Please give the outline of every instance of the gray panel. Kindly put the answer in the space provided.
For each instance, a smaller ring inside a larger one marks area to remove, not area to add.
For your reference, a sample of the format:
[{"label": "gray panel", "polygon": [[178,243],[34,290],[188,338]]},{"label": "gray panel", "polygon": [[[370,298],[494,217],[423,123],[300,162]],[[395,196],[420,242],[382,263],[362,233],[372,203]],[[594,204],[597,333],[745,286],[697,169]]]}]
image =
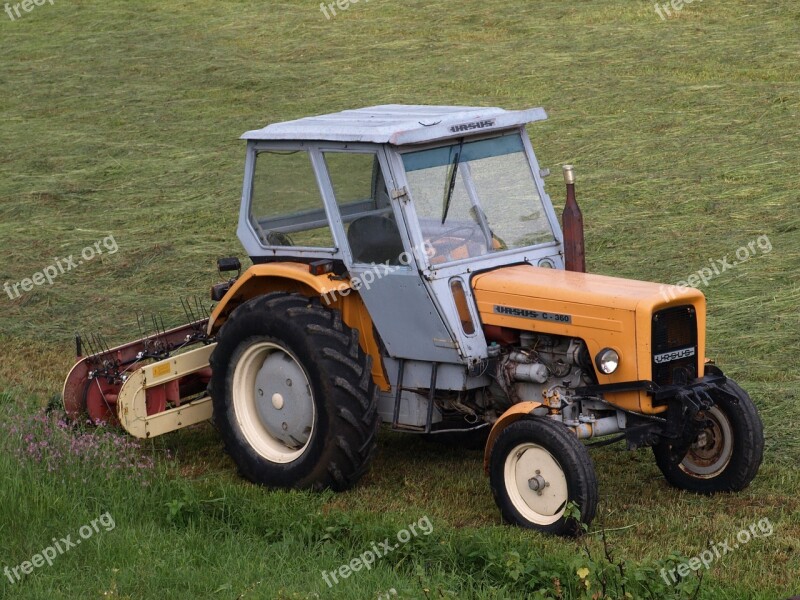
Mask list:
[{"label": "gray panel", "polygon": [[[488,386],[492,381],[486,374],[480,376],[470,377],[467,372],[467,367],[462,364],[438,364],[436,389],[443,390],[464,391]],[[403,388],[412,388],[425,389],[429,388],[431,379],[432,363],[428,362],[408,361],[404,365]],[[384,358],[384,364],[390,384],[394,387],[397,383],[399,368],[399,361],[389,358]]]},{"label": "gray panel", "polygon": [[393,357],[427,361],[459,363],[461,359],[453,341],[418,274],[406,268],[400,268],[383,277],[384,266],[354,265],[350,273],[361,281],[359,292],[382,339],[389,355]]},{"label": "gray panel", "polygon": [[[428,398],[410,391],[403,391],[401,397],[400,411],[398,417],[398,423],[402,425],[409,425],[419,427],[425,427],[427,419]],[[380,392],[378,402],[378,411],[383,422],[388,423],[392,423],[394,414],[394,408],[396,399],[394,393],[388,393]],[[434,406],[431,423],[437,423],[442,421],[442,417],[441,412],[437,406]]]}]

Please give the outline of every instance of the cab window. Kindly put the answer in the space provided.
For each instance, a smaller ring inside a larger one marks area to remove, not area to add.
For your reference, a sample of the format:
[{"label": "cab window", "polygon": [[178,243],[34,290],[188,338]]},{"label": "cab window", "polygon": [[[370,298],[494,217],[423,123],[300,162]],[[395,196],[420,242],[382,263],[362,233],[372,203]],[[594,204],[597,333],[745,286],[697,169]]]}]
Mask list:
[{"label": "cab window", "polygon": [[373,153],[329,152],[323,154],[354,262],[358,263],[399,265],[404,249],[397,222],[393,213],[388,190],[377,155]]},{"label": "cab window", "polygon": [[268,150],[257,153],[249,215],[250,222],[264,246],[294,246],[318,248],[334,248],[334,241],[309,154],[306,150],[286,151],[276,151]]}]

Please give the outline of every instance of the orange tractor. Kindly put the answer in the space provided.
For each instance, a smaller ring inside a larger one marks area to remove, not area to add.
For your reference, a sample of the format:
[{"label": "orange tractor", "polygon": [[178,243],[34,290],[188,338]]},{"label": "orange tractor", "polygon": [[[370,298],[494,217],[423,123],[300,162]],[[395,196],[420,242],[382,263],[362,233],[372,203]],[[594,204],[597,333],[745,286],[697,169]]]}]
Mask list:
[{"label": "orange tractor", "polygon": [[98,339],[78,340],[79,359],[63,387],[67,412],[118,423],[136,437],[155,436],[212,418],[242,475],[266,486],[345,490],[367,471],[381,422],[393,430],[429,436],[474,435],[485,439],[485,466],[496,502],[507,522],[556,534],[574,534],[596,514],[597,481],[588,446],[624,440],[631,449],[652,446],[657,463],[670,485],[702,493],[742,490],[753,480],[761,462],[764,442],[761,420],[749,396],[705,358],[706,298],[694,288],[673,289],[667,296],[660,285],[584,273],[582,217],[575,201],[573,169],[565,167],[568,196],[562,228],[543,185],[547,172],[539,167],[525,125],[546,118],[543,109],[508,111],[496,108],[388,105],[278,123],[244,134],[247,146],[238,236],[253,265],[242,273],[238,258],[220,259],[218,266],[228,280],[213,287],[211,315],[193,313],[187,326],[156,332],[128,345],[110,349]]}]

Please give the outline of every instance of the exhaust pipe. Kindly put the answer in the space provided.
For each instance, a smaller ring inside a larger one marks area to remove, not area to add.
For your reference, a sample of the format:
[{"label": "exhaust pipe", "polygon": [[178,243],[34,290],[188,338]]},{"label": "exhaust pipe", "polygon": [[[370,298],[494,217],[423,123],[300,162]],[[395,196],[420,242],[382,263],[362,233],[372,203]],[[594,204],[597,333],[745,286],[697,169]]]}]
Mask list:
[{"label": "exhaust pipe", "polygon": [[584,232],[582,214],[575,197],[575,177],[573,165],[563,165],[563,172],[566,185],[566,203],[562,215],[562,225],[564,236],[564,243],[565,265],[566,270],[581,272],[586,272],[585,259]]}]

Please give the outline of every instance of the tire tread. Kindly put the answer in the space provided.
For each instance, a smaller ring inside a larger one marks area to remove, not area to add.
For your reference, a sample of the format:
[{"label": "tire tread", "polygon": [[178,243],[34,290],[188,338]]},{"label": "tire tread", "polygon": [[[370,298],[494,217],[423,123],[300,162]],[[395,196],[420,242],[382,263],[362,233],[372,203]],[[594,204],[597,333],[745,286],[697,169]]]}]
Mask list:
[{"label": "tire tread", "polygon": [[[377,409],[378,390],[371,377],[371,358],[364,353],[359,344],[358,331],[345,325],[339,311],[323,307],[318,299],[287,292],[273,292],[243,303],[233,311],[218,333],[218,344],[210,359],[213,375],[210,385],[216,422],[228,453],[232,456],[242,474],[251,481],[273,487],[293,487],[319,490],[328,488],[338,491],[350,488],[367,472],[376,450],[380,419]],[[325,406],[328,421],[322,449],[316,464],[295,476],[278,476],[285,465],[275,465],[257,455],[237,432],[233,410],[227,398],[228,380],[233,371],[229,363],[237,347],[249,337],[266,335],[279,341],[288,336],[295,345],[284,342],[294,353],[315,357],[305,367],[310,374],[313,369],[319,376],[323,392],[328,398],[317,398],[317,410]]]}]

